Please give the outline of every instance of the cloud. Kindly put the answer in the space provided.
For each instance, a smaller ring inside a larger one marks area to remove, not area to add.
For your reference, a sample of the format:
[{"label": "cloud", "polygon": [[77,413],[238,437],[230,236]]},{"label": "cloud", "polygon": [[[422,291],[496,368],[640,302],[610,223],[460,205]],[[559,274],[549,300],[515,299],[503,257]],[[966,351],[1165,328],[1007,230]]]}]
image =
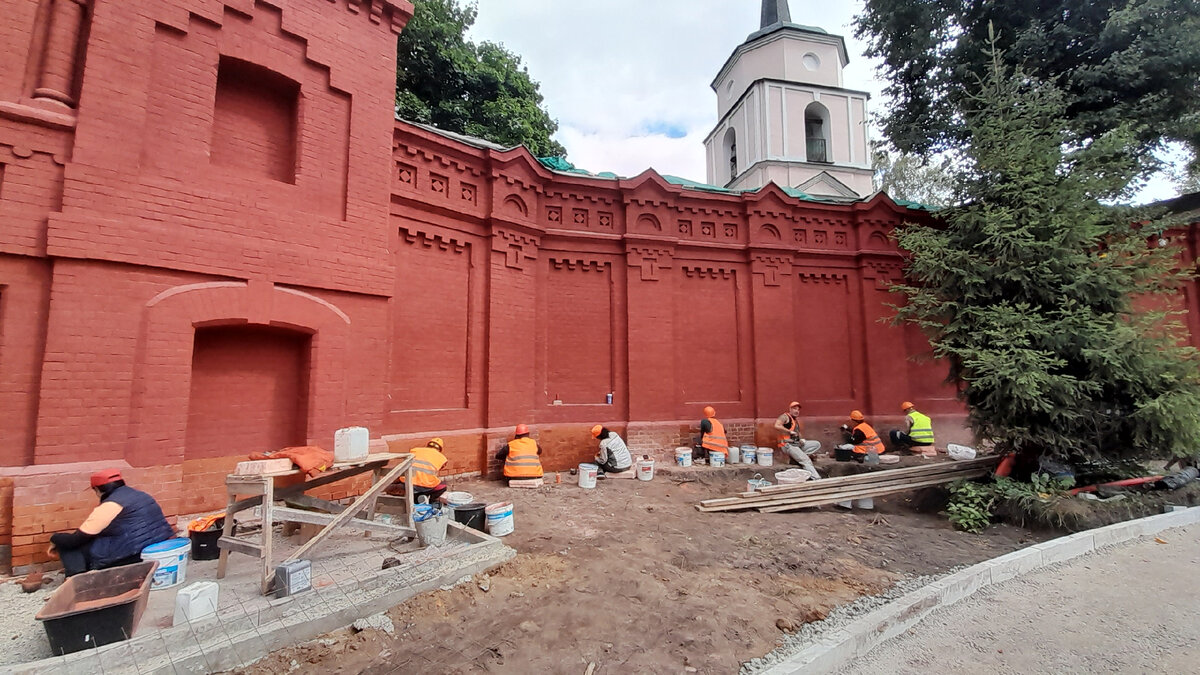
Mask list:
[{"label": "cloud", "polygon": [[[478,0],[478,21],[471,34],[472,39],[499,42],[522,58],[532,77],[540,83],[547,108],[561,126],[556,138],[566,146],[572,163],[592,171],[609,170],[633,176],[651,166],[660,171],[702,181],[706,179],[704,139],[716,123],[716,96],[709,85],[733,50],[759,27],[759,0],[504,0]],[[845,35],[852,58],[846,77],[847,86],[877,92],[881,86],[871,78],[871,67],[858,57],[863,48],[852,39],[849,23],[858,4],[827,3],[802,17],[800,3],[793,3],[793,20]]]}]

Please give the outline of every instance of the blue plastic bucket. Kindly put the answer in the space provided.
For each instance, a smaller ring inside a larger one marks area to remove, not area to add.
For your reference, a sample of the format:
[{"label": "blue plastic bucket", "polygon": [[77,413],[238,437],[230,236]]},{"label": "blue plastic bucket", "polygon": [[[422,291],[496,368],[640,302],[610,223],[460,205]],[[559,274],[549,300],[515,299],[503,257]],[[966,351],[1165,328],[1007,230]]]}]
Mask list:
[{"label": "blue plastic bucket", "polygon": [[185,538],[174,538],[145,547],[141,552],[142,561],[158,561],[158,566],[153,576],[150,588],[155,590],[173,587],[185,581],[188,559],[188,555],[191,545],[190,540]]}]

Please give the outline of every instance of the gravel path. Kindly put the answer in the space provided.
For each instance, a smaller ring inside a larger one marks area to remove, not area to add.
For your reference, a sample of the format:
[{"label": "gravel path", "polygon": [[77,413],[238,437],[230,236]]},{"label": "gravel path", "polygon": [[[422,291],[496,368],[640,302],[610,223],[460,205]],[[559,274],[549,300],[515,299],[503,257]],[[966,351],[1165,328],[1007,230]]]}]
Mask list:
[{"label": "gravel path", "polygon": [[1182,673],[1200,670],[1200,623],[1194,619],[1200,608],[1200,584],[1195,583],[1200,561],[1200,524],[1160,533],[1162,544],[1151,538],[1089,556],[980,591],[974,597],[933,615],[906,633],[846,667],[842,673],[893,675],[899,672],[926,675],[931,672],[1048,673]]},{"label": "gravel path", "polygon": [[48,586],[31,594],[25,594],[14,580],[4,583],[0,583],[0,666],[14,664],[34,659],[46,658],[52,655],[46,635],[41,623],[33,618],[50,596],[52,587]]}]

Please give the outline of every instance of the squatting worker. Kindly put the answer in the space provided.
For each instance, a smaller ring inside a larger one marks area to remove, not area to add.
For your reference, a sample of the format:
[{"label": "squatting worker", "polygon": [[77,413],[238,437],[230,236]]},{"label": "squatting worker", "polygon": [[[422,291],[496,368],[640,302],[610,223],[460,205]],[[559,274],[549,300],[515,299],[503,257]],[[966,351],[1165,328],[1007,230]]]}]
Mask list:
[{"label": "squatting worker", "polygon": [[523,423],[516,425],[514,439],[502,446],[496,456],[497,461],[504,461],[503,476],[512,479],[523,479],[540,478],[544,475],[539,457],[543,452],[535,440],[529,437],[529,431],[527,425]]},{"label": "squatting worker", "polygon": [[850,422],[852,426],[843,425],[842,429],[847,443],[841,447],[851,446],[856,460],[862,462],[872,450],[878,455],[885,453],[884,445],[873,427],[866,422],[863,413],[857,409],[850,412]]},{"label": "squatting worker", "polygon": [[700,423],[700,429],[702,433],[701,445],[708,455],[715,453],[728,457],[728,443],[724,427],[720,421],[715,418],[715,409],[711,406],[705,406],[702,411],[704,416]]},{"label": "squatting worker", "polygon": [[126,485],[118,469],[106,469],[92,474],[90,484],[101,502],[74,532],[51,534],[49,554],[60,557],[66,576],[140,562],[141,551],[146,547],[175,537],[174,531],[165,518],[160,506],[152,496]]},{"label": "squatting worker", "polygon": [[[423,447],[413,448],[409,451],[413,456],[413,497],[415,502],[421,496],[427,497],[429,503],[433,503],[447,490],[447,486],[441,480],[438,474],[448,461],[441,451],[445,448],[442,438],[434,438]],[[405,490],[404,478],[400,478],[386,490],[390,494],[403,495]]]},{"label": "squatting worker", "polygon": [[904,401],[901,405],[902,411],[905,415],[905,430],[893,429],[888,433],[893,447],[899,450],[907,450],[915,447],[930,448],[934,445],[934,435],[930,418],[916,410],[915,405],[909,401]]},{"label": "squatting worker", "polygon": [[811,474],[815,478],[820,478],[810,458],[814,454],[820,451],[821,445],[819,441],[803,439],[803,424],[799,418],[801,404],[797,401],[791,401],[788,410],[779,416],[775,422],[774,427],[779,433],[778,442],[778,447]]},{"label": "squatting worker", "polygon": [[595,458],[595,460],[601,471],[608,473],[618,473],[626,471],[632,467],[632,458],[626,444],[618,434],[600,425],[594,425],[591,430],[592,437],[599,440],[599,451]]}]

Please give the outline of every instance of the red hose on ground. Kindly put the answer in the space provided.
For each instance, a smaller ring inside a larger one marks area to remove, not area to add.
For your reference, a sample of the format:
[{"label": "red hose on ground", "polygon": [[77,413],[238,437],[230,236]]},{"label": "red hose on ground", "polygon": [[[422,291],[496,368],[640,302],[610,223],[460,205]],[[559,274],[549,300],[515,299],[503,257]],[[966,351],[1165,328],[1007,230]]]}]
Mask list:
[{"label": "red hose on ground", "polygon": [[1159,475],[1146,477],[1127,479],[1095,485],[1081,487],[1070,490],[1070,494],[1073,496],[1083,492],[1093,492],[1100,487],[1127,487],[1141,485],[1161,480],[1165,476]]}]

